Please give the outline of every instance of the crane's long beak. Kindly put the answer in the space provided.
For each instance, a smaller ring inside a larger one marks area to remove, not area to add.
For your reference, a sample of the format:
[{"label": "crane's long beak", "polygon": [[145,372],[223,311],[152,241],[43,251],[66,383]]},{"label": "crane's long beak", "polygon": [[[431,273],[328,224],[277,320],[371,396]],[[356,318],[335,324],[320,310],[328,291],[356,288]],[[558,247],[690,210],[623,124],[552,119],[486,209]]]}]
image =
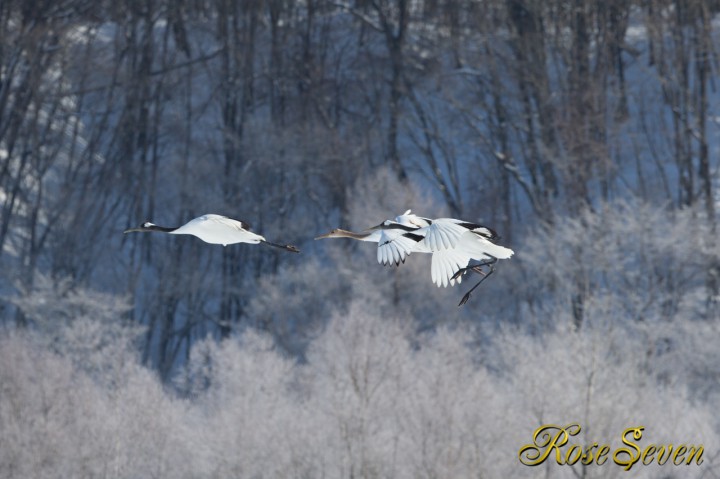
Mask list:
[{"label": "crane's long beak", "polygon": [[147,231],[147,230],[140,228],[131,228],[124,231],[123,230],[123,234],[125,234],[133,232],[143,232]]},{"label": "crane's long beak", "polygon": [[323,239],[332,238],[332,232],[329,233],[315,237],[314,239],[316,240]]}]

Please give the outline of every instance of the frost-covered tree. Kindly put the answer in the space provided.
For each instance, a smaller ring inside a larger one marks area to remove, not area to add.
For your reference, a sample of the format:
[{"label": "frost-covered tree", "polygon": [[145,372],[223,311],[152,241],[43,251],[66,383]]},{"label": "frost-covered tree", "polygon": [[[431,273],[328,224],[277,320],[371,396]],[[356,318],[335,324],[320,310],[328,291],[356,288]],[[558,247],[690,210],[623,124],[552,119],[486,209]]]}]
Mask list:
[{"label": "frost-covered tree", "polygon": [[[552,459],[532,469],[518,461],[519,448],[532,442],[532,434],[541,424],[581,424],[580,442],[600,441],[620,448],[620,433],[630,426],[645,426],[645,438],[658,444],[686,442],[705,445],[706,451],[702,465],[682,466],[683,477],[701,477],[714,469],[713,449],[719,440],[709,400],[717,397],[717,390],[698,396],[686,369],[667,365],[680,359],[686,366],[697,362],[697,358],[673,356],[672,350],[651,358],[641,346],[661,334],[639,328],[629,330],[614,322],[619,306],[604,302],[591,305],[584,328],[575,330],[570,312],[556,315],[556,327],[538,335],[510,326],[494,331],[493,343],[478,344],[476,330],[448,325],[418,337],[411,317],[382,317],[360,300],[353,302],[348,310],[333,313],[324,331],[309,344],[305,362],[287,356],[269,335],[252,331],[218,342],[209,338],[194,346],[187,370],[177,377],[175,391],[163,386],[159,377],[128,354],[122,361],[120,379],[111,383],[98,379],[98,374],[78,360],[93,358],[78,350],[53,351],[40,332],[9,333],[0,340],[0,357],[6,366],[0,373],[0,428],[0,464],[8,477],[49,477],[78,474],[123,476],[190,477],[214,475],[251,475],[259,477],[460,477],[489,476],[537,477],[538,472],[556,477],[619,477],[627,473],[615,465],[559,466]],[[639,478],[678,473],[674,466],[635,466]],[[704,328],[693,333],[710,342],[718,333]]]}]

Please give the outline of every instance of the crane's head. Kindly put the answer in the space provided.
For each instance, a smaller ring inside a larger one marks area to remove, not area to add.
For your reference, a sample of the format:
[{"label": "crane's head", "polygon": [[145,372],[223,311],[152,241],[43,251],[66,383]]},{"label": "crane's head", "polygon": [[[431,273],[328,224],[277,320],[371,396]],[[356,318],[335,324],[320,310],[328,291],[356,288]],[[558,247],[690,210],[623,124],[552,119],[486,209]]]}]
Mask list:
[{"label": "crane's head", "polygon": [[344,233],[346,231],[339,228],[337,228],[332,230],[329,233],[316,237],[315,240],[321,239],[334,238],[345,237]]},{"label": "crane's head", "polygon": [[394,221],[388,219],[379,224],[365,229],[365,231],[373,231],[385,229],[389,229],[393,227],[393,225],[398,224]]},{"label": "crane's head", "polygon": [[407,209],[402,215],[398,215],[394,220],[388,219],[377,225],[366,229],[366,231],[371,231],[389,229],[403,229],[409,231],[428,226],[432,223],[427,218],[423,218],[411,213],[411,209]]},{"label": "crane's head", "polygon": [[426,218],[420,217],[416,215],[411,213],[411,210],[407,210],[406,212],[400,215],[395,218],[395,222],[405,226],[408,226],[420,228],[424,227],[429,226],[431,222]]}]

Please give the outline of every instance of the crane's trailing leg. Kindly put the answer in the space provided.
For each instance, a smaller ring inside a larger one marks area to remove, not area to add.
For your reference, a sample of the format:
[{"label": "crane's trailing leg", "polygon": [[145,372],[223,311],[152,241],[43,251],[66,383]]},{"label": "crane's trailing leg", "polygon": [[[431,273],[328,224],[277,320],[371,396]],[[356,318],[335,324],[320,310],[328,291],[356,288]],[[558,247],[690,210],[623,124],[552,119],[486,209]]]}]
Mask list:
[{"label": "crane's trailing leg", "polygon": [[468,271],[472,271],[479,274],[484,275],[489,274],[481,269],[486,266],[490,266],[492,273],[493,265],[497,262],[497,258],[493,258],[474,265],[459,269],[452,277],[451,279],[455,280],[456,279],[463,274]]},{"label": "crane's trailing leg", "polygon": [[266,245],[269,246],[277,248],[286,250],[292,252],[299,253],[300,251],[296,246],[292,245],[284,245],[275,243],[265,240],[261,240],[261,243]]},{"label": "crane's trailing leg", "polygon": [[483,276],[481,280],[466,293],[461,300],[458,305],[458,307],[463,306],[469,299],[472,292],[486,279],[494,272],[494,267],[491,262],[490,267],[490,271],[486,273],[480,269],[479,271]]},{"label": "crane's trailing leg", "polygon": [[[462,298],[458,306],[459,307],[464,305],[469,299],[473,291],[486,279],[494,272],[494,265],[497,261],[497,258],[493,258],[474,265],[459,269],[451,278],[456,279],[467,271],[472,271],[483,276],[480,281],[469,290]],[[490,269],[487,273],[482,268],[489,265]]]}]

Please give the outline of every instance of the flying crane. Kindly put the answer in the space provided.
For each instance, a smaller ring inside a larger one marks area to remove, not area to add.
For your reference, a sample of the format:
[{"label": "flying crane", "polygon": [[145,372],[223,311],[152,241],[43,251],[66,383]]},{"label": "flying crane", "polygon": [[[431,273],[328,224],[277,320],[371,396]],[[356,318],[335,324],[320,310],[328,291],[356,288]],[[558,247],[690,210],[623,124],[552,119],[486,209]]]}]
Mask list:
[{"label": "flying crane", "polygon": [[140,232],[160,232],[177,235],[192,235],[210,244],[221,244],[225,246],[238,243],[263,244],[288,251],[298,253],[299,249],[292,245],[284,245],[268,241],[264,237],[249,230],[249,225],[244,222],[215,214],[205,214],[190,221],[182,226],[173,228],[160,226],[148,221],[136,228],[127,229],[123,233]]},{"label": "flying crane", "polygon": [[[494,265],[498,259],[508,259],[514,254],[513,250],[496,244],[497,234],[490,228],[466,221],[450,218],[429,219],[412,214],[408,209],[404,214],[359,233],[338,229],[316,238],[347,238],[378,243],[377,259],[382,264],[393,264],[398,265],[405,260],[408,255],[415,252],[431,254],[431,279],[438,287],[452,285],[456,282],[460,283],[464,273],[472,271],[484,277],[461,298],[459,306],[465,304],[474,290],[488,277],[494,272]],[[489,272],[484,271],[484,267],[489,267]]]}]

